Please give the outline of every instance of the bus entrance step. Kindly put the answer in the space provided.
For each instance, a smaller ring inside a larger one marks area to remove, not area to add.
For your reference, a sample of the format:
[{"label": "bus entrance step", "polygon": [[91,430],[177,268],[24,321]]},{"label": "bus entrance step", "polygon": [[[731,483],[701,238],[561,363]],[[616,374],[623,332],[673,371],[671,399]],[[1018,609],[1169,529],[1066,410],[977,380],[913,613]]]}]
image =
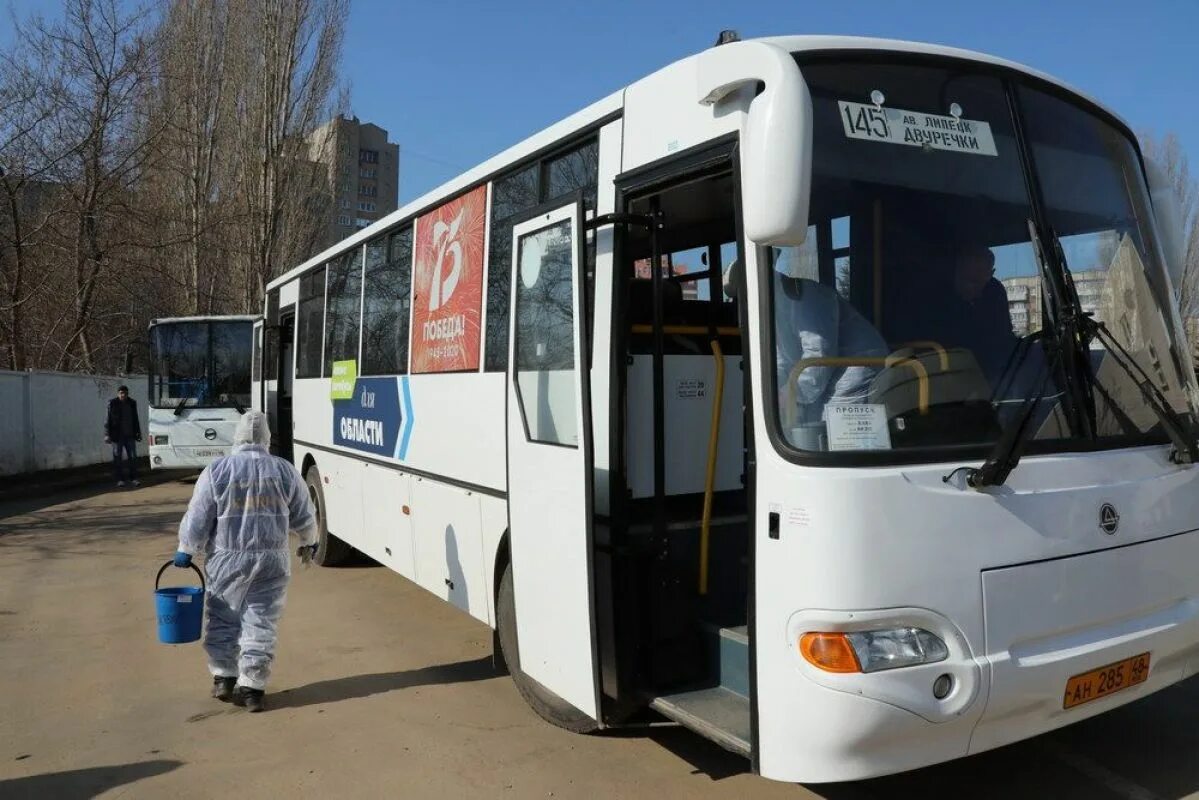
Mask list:
[{"label": "bus entrance step", "polygon": [[748,662],[748,642],[746,625],[734,627],[719,628],[719,667],[720,683],[722,687],[743,697],[749,697]]},{"label": "bus entrance step", "polygon": [[751,755],[750,742],[750,704],[746,697],[718,686],[656,697],[649,704],[655,711],[689,729],[696,732],[730,751],[747,757]]}]

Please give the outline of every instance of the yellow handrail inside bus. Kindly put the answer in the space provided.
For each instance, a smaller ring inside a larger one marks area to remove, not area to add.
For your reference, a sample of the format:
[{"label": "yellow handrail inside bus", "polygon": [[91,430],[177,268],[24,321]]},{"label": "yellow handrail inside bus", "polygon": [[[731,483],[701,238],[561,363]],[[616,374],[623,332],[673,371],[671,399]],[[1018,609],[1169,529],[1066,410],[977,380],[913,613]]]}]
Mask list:
[{"label": "yellow handrail inside bus", "polygon": [[[665,334],[684,335],[705,335],[710,333],[711,328],[701,325],[668,325],[663,326],[662,330]],[[738,336],[742,333],[739,327],[730,326],[716,326],[716,333],[721,336]],[[635,324],[630,327],[632,332],[638,334],[649,334],[653,332],[653,326],[649,324]]]},{"label": "yellow handrail inside bus", "polygon": [[929,405],[929,386],[927,370],[920,361],[907,357],[822,357],[803,359],[796,362],[788,375],[787,391],[786,421],[789,427],[794,426],[796,400],[795,395],[797,378],[804,369],[820,366],[841,367],[860,366],[905,367],[913,370],[918,380],[918,406],[920,414],[927,414]]},{"label": "yellow handrail inside bus", "polygon": [[930,340],[917,340],[900,344],[896,349],[910,348],[917,349],[930,350],[934,351],[938,354],[940,365],[942,371],[948,371],[949,367],[949,361],[947,351],[940,343]]},{"label": "yellow handrail inside bus", "polygon": [[721,417],[725,370],[722,351],[718,339],[711,339],[711,348],[715,363],[715,391],[713,397],[708,448],[699,558],[699,595],[707,595],[708,588],[710,525],[711,519]]}]

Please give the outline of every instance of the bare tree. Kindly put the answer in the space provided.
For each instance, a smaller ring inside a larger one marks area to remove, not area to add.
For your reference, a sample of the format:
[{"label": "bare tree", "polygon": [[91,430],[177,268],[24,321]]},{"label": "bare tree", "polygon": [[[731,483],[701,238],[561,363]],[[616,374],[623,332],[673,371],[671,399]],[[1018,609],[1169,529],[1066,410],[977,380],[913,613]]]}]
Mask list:
[{"label": "bare tree", "polygon": [[62,21],[14,20],[14,42],[0,54],[0,368],[116,369],[131,343],[144,340],[144,324],[155,315],[220,312],[260,309],[266,283],[282,270],[306,258],[321,244],[333,195],[333,172],[319,159],[328,156],[336,126],[319,126],[349,104],[337,76],[349,0],[160,0],[154,14],[119,0],[65,0]]},{"label": "bare tree", "polygon": [[337,73],[348,10],[348,0],[235,0],[234,5],[240,21],[236,51],[238,74],[243,76],[235,103],[238,110],[236,149],[239,168],[237,179],[239,210],[247,222],[241,227],[240,255],[243,279],[242,307],[247,310],[260,308],[267,283],[282,270],[307,256],[321,237],[331,195],[327,170],[312,163],[312,154],[326,148],[328,143],[308,141],[321,122],[335,115],[337,102],[345,97],[337,92]]},{"label": "bare tree", "polygon": [[193,314],[213,312],[219,267],[217,234],[225,205],[218,200],[224,189],[222,182],[227,165],[225,149],[231,139],[232,111],[226,95],[229,78],[226,66],[230,24],[230,4],[225,0],[175,0],[169,7],[159,34],[162,51],[162,73],[154,101],[154,112],[164,119],[165,133],[159,147],[155,174],[166,237],[178,243],[167,252],[168,257],[177,256],[176,276],[183,288],[182,311]]},{"label": "bare tree", "polygon": [[53,55],[60,88],[55,109],[47,121],[49,150],[68,154],[47,173],[67,195],[70,232],[68,248],[72,288],[66,321],[66,334],[54,365],[55,369],[78,368],[93,372],[97,361],[91,327],[99,293],[107,289],[102,280],[139,237],[133,206],[135,185],[155,141],[156,131],[148,130],[141,112],[154,74],[156,49],[148,34],[148,15],[140,9],[126,13],[116,0],[67,0],[63,21],[49,25],[37,18],[20,33]]},{"label": "bare tree", "polygon": [[1182,215],[1185,250],[1181,284],[1178,288],[1181,315],[1185,321],[1199,317],[1199,186],[1189,172],[1188,158],[1176,135],[1171,133],[1159,138],[1150,133],[1142,132],[1138,137],[1145,157],[1158,163],[1166,173],[1175,189]]},{"label": "bare tree", "polygon": [[0,325],[4,335],[7,367],[11,369],[24,369],[26,364],[25,341],[25,307],[32,295],[30,288],[30,250],[34,244],[40,225],[31,218],[26,200],[27,187],[45,167],[38,157],[39,149],[32,141],[50,113],[52,106],[44,92],[48,72],[44,58],[19,48],[11,53],[0,54],[0,202],[3,208],[0,218],[0,285],[3,289],[3,320]]}]

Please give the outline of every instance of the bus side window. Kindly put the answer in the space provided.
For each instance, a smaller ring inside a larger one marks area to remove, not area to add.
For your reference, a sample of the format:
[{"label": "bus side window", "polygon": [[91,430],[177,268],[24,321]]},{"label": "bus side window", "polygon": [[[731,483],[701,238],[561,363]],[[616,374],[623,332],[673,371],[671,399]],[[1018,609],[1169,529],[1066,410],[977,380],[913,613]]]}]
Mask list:
[{"label": "bus side window", "polygon": [[327,307],[325,329],[325,375],[332,375],[332,365],[337,361],[358,360],[360,314],[361,310],[362,249],[357,248],[330,263],[327,290]]},{"label": "bus side window", "polygon": [[[485,371],[501,371],[507,368],[511,257],[512,220],[520,214],[544,203],[567,198],[582,189],[584,195],[585,212],[592,212],[596,209],[598,176],[598,141],[592,137],[584,143],[548,156],[540,161],[526,165],[495,180],[492,185],[489,236],[486,335],[484,366]],[[589,310],[592,302],[595,253],[594,237],[590,237],[586,251],[588,284],[585,288]]]},{"label": "bus side window", "polygon": [[362,350],[359,368],[359,375],[406,374],[408,364],[408,342],[412,261],[412,226],[408,226],[386,237],[380,237],[367,244],[366,253]]},{"label": "bus side window", "polygon": [[300,280],[297,339],[296,378],[320,377],[324,322],[325,290],[325,276],[326,268],[323,266],[303,276]]}]

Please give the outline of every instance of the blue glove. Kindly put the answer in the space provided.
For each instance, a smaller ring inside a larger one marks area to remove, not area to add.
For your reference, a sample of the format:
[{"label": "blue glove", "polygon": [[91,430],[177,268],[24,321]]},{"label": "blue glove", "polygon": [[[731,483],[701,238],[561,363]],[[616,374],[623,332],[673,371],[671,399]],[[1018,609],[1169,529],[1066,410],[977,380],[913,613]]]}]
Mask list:
[{"label": "blue glove", "polygon": [[192,560],[192,556],[189,554],[182,551],[177,551],[173,560],[174,567],[185,568],[191,566]]}]

